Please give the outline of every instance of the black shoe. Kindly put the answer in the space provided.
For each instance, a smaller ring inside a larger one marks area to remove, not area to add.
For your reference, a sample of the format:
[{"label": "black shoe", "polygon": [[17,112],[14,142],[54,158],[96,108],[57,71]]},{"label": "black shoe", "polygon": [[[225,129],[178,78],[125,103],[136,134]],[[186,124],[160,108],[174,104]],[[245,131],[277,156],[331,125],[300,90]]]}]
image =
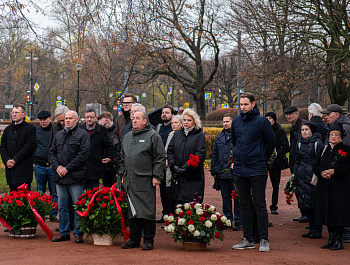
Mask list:
[{"label": "black shoe", "polygon": [[163,216],[155,221],[157,222],[155,223],[165,223],[164,218],[163,220]]},{"label": "black shoe", "polygon": [[309,220],[306,216],[302,216],[299,218],[299,222],[308,222]]},{"label": "black shoe", "polygon": [[343,234],[343,243],[350,243],[350,232],[349,231],[345,231]]},{"label": "black shoe", "polygon": [[293,221],[299,221],[301,217],[295,217],[297,218],[293,218]]},{"label": "black shoe", "polygon": [[306,229],[310,229],[310,225],[306,225],[305,228]]},{"label": "black shoe", "polygon": [[140,247],[140,243],[134,242],[130,240],[127,242],[122,244],[121,247],[125,249],[135,248],[139,248]]},{"label": "black shoe", "polygon": [[273,227],[273,226],[272,222],[268,222],[268,227]]},{"label": "black shoe", "polygon": [[237,223],[237,221],[234,226],[232,228],[233,231],[239,231],[243,230],[243,225],[241,223]]},{"label": "black shoe", "polygon": [[336,239],[333,245],[332,246],[331,248],[330,246],[330,250],[339,250],[344,249],[343,244],[341,240]]},{"label": "black shoe", "polygon": [[8,232],[10,231],[6,228],[5,230],[4,228],[4,232]]},{"label": "black shoe", "polygon": [[54,236],[51,240],[51,242],[59,242],[66,241],[70,241],[70,235],[66,235],[61,234]]},{"label": "black shoe", "polygon": [[326,244],[321,246],[322,249],[330,249],[333,245],[335,241],[335,233],[333,232],[329,232],[329,236],[328,241]]},{"label": "black shoe", "polygon": [[309,235],[309,239],[315,239],[322,238],[321,232],[313,232]]},{"label": "black shoe", "polygon": [[276,215],[280,213],[277,211],[277,209],[274,210],[271,210],[271,214],[276,214]]},{"label": "black shoe", "polygon": [[142,250],[152,250],[153,248],[153,243],[151,242],[145,242],[142,247]]},{"label": "black shoe", "polygon": [[55,231],[58,232],[59,232],[59,228],[55,228]]},{"label": "black shoe", "polygon": [[54,222],[59,223],[59,218],[56,216],[51,216],[50,218],[50,222]]},{"label": "black shoe", "polygon": [[82,235],[79,235],[75,236],[75,243],[85,243],[84,239]]},{"label": "black shoe", "polygon": [[302,234],[302,237],[308,237],[313,233],[309,230],[308,232]]}]

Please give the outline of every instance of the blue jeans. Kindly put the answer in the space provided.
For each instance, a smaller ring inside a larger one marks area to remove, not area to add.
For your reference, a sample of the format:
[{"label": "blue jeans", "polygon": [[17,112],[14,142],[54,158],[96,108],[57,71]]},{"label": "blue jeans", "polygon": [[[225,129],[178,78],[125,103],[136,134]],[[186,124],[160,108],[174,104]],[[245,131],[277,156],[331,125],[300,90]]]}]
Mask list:
[{"label": "blue jeans", "polygon": [[219,181],[219,185],[221,189],[221,194],[223,202],[223,213],[229,220],[233,221],[233,220],[237,223],[243,224],[242,223],[242,216],[240,207],[239,203],[239,199],[235,199],[234,202],[234,215],[233,217],[232,206],[232,198],[231,194],[234,189],[234,179],[226,179],[218,178],[217,181]]},{"label": "blue jeans", "polygon": [[[54,172],[50,167],[46,167],[38,165],[35,165],[35,176],[37,184],[37,191],[39,192],[46,193],[46,184],[48,184],[48,187],[51,197],[52,195],[53,201],[57,203],[57,196],[55,193],[54,185],[55,185],[53,180]],[[51,210],[50,213],[55,216],[57,215],[57,210]]]},{"label": "blue jeans", "polygon": [[[59,224],[59,228],[60,234],[65,235],[69,235],[71,231],[70,228],[68,205],[69,203],[69,193],[72,198],[73,204],[77,201],[79,196],[82,195],[83,191],[84,185],[62,185],[56,184],[56,188],[58,196],[58,202]],[[73,233],[74,236],[81,235],[83,235],[83,231],[82,233],[77,227],[78,221],[78,215],[75,209],[74,210],[74,221],[75,227]]]},{"label": "blue jeans", "polygon": [[246,177],[235,176],[235,181],[238,192],[241,209],[242,213],[243,227],[243,233],[245,238],[250,242],[254,241],[253,229],[254,225],[253,226],[254,221],[253,208],[254,206],[256,213],[258,226],[259,240],[263,239],[268,240],[268,215],[266,206],[265,193],[266,189],[267,175],[262,175],[258,176]]}]

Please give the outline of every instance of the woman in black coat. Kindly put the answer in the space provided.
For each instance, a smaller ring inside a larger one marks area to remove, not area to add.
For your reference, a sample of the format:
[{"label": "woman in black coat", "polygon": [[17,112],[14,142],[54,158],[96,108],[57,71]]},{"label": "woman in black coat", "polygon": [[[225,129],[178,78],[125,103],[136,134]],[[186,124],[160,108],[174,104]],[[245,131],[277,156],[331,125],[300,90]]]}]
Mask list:
[{"label": "woman in black coat", "polygon": [[[183,126],[180,131],[175,132],[173,138],[172,138],[168,147],[167,154],[168,164],[172,172],[177,175],[175,181],[171,184],[176,186],[176,191],[173,196],[174,196],[178,203],[192,202],[197,192],[199,196],[204,196],[204,161],[206,157],[206,145],[205,136],[202,130],[200,120],[198,114],[192,109],[186,108],[183,113]],[[200,161],[197,167],[189,166],[182,168],[185,163],[189,160],[190,154],[198,156]]]},{"label": "woman in black coat", "polygon": [[301,136],[297,143],[296,149],[295,172],[294,177],[298,195],[297,199],[298,201],[298,206],[305,214],[309,220],[310,230],[306,233],[302,234],[303,237],[308,237],[312,239],[320,238],[322,231],[322,225],[315,225],[315,186],[310,183],[313,175],[313,164],[316,160],[318,153],[322,152],[324,146],[321,135],[316,133],[316,126],[310,123],[306,123],[301,126]]},{"label": "woman in black coat", "polygon": [[329,236],[327,244],[323,245],[321,248],[335,250],[343,249],[342,238],[345,226],[350,226],[350,198],[349,194],[350,182],[350,147],[342,143],[342,139],[344,135],[343,127],[339,124],[335,123],[330,128],[329,133],[329,143],[322,156],[320,153],[313,167],[315,173],[318,177],[318,181],[316,187],[316,213],[315,217],[318,224],[327,225]]}]

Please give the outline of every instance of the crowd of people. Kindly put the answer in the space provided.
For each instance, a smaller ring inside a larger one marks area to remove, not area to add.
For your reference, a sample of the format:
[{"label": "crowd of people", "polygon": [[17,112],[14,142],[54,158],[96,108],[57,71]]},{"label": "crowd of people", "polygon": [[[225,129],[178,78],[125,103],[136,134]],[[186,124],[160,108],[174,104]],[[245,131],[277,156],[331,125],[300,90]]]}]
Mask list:
[{"label": "crowd of people", "polygon": [[[37,191],[46,193],[46,185],[54,201],[58,202],[58,211],[51,211],[51,221],[59,223],[58,234],[52,238],[52,242],[69,241],[72,231],[76,243],[84,243],[83,232],[78,229],[78,216],[72,205],[85,190],[99,187],[101,178],[104,186],[110,187],[114,184],[125,191],[129,207],[130,239],[120,246],[126,249],[139,247],[143,236],[142,250],[153,250],[156,223],[164,223],[164,216],[175,213],[176,205],[192,201],[195,196],[203,201],[205,183],[204,168],[207,146],[199,115],[193,109],[187,108],[179,116],[173,107],[167,104],[162,107],[161,123],[156,126],[150,124],[145,108],[131,93],[123,97],[121,114],[115,121],[109,111],[97,116],[94,109],[86,109],[85,122],[81,124],[79,114],[61,105],[55,111],[56,125],[51,124],[52,117],[50,111],[42,111],[37,115],[41,125],[37,128],[25,121],[26,107],[17,103],[12,110],[12,123],[4,131],[1,142],[0,153],[6,169],[6,179],[11,191],[24,183],[31,189],[33,162],[34,161]],[[339,105],[333,103],[324,110],[318,103],[312,103],[308,108],[308,121],[300,118],[298,108],[292,105],[284,110],[285,118],[291,125],[289,142],[286,132],[278,122],[276,113],[269,112],[261,116],[253,93],[245,92],[240,96],[240,114],[236,117],[229,113],[223,116],[223,129],[217,136],[213,145],[210,173],[215,181],[213,188],[221,191],[223,213],[232,224],[233,231],[243,230],[243,238],[233,249],[255,249],[255,243],[260,243],[259,252],[270,251],[268,232],[269,223],[266,202],[266,184],[269,175],[273,190],[270,207],[271,214],[279,214],[278,205],[281,171],[288,167],[296,185],[296,195],[301,216],[292,220],[302,222],[309,222],[308,229],[302,236],[311,239],[321,238],[324,224],[329,232],[328,242],[321,248],[335,250],[344,249],[343,242],[350,242],[350,198],[346,193],[350,184],[350,120]],[[159,185],[163,216],[156,220],[156,189]],[[196,163],[188,163],[193,157]],[[327,124],[322,119],[324,114]],[[233,198],[232,193],[239,195]]]}]

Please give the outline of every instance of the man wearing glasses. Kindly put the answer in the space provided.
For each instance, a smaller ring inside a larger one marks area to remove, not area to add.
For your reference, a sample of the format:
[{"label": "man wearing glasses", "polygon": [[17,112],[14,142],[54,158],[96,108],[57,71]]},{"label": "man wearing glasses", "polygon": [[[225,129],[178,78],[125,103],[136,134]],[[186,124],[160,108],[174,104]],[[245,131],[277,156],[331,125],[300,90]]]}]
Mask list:
[{"label": "man wearing glasses", "polygon": [[123,104],[122,113],[123,114],[119,115],[116,121],[116,125],[114,134],[113,139],[113,145],[115,150],[120,139],[122,128],[126,125],[131,123],[130,114],[130,112],[132,104],[136,103],[137,101],[136,97],[132,94],[126,94],[123,99],[122,104]]},{"label": "man wearing glasses", "polygon": [[1,141],[0,153],[3,162],[6,168],[6,179],[11,192],[17,189],[22,183],[28,184],[28,190],[31,190],[31,184],[33,177],[33,163],[34,153],[36,149],[36,127],[26,122],[25,119],[26,114],[25,111],[25,106],[21,104],[15,104],[12,110],[12,124],[11,124],[5,128]]}]

